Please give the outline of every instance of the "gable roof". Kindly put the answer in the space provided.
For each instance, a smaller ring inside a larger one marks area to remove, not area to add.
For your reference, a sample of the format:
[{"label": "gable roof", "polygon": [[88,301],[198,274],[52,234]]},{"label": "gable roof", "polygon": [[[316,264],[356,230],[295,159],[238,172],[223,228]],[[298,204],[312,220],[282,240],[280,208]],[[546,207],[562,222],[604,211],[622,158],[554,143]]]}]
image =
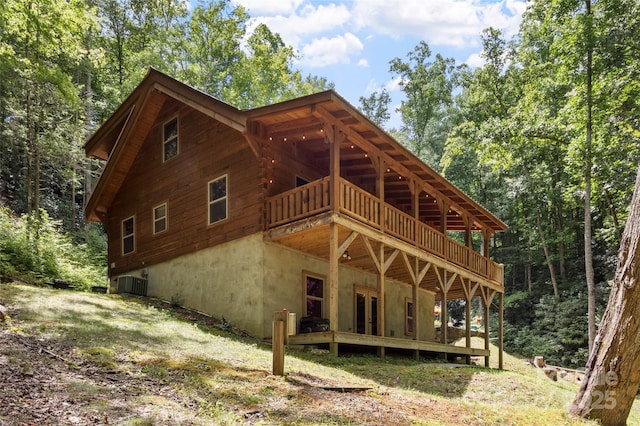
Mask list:
[{"label": "gable roof", "polygon": [[100,220],[120,188],[143,142],[165,101],[171,97],[243,133],[245,132],[246,119],[242,113],[237,109],[178,81],[154,69],[150,69],[145,78],[98,130],[90,138],[85,145],[86,156],[92,156],[107,161],[103,171],[85,208],[87,220]]},{"label": "gable roof", "polygon": [[[85,145],[86,154],[108,161],[85,209],[88,220],[98,220],[106,214],[106,210],[119,190],[146,136],[166,99],[173,98],[237,130],[242,134],[256,156],[260,156],[259,144],[280,137],[304,140],[324,137],[324,131],[327,126],[334,128],[342,138],[366,153],[378,153],[381,159],[403,177],[435,197],[448,200],[452,209],[469,214],[475,222],[495,232],[506,229],[506,225],[482,206],[418,158],[334,91],[330,90],[250,110],[240,110],[176,80],[158,71],[151,69],[141,83],[104,124],[96,132]],[[357,170],[361,179],[371,179],[376,170],[371,164],[374,158],[347,152],[343,158],[351,170]],[[407,190],[405,185],[395,191],[396,197],[406,197]],[[314,155],[328,155],[327,149]],[[390,187],[389,195],[393,196],[394,187]],[[458,228],[464,229],[464,225],[456,224]]]}]

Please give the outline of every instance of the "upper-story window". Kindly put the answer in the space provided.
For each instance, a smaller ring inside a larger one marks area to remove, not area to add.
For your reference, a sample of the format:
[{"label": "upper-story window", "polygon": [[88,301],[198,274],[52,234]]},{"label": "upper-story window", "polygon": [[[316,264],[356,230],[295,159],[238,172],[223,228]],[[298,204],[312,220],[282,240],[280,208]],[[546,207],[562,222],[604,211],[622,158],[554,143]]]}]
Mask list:
[{"label": "upper-story window", "polygon": [[227,187],[228,179],[226,174],[213,180],[208,183],[208,224],[213,224],[220,221],[225,220],[228,216]]},{"label": "upper-story window", "polygon": [[153,233],[156,234],[165,231],[167,228],[167,203],[156,206],[153,210]]},{"label": "upper-story window", "polygon": [[174,117],[165,123],[163,127],[163,162],[168,160],[174,157],[178,154],[179,148],[178,125],[178,117]]},{"label": "upper-story window", "polygon": [[125,255],[134,252],[135,248],[135,230],[134,217],[132,216],[122,221],[122,254]]}]

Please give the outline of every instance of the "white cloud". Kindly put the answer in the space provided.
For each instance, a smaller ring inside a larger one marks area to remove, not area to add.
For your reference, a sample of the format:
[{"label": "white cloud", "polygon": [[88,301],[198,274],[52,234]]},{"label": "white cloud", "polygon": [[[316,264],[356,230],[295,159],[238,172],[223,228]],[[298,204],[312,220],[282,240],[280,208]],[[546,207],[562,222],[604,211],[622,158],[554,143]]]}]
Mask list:
[{"label": "white cloud", "polygon": [[370,79],[364,91],[365,95],[369,95],[381,89],[381,88],[376,79]]},{"label": "white cloud", "polygon": [[390,93],[399,92],[401,91],[400,84],[402,80],[402,78],[401,77],[397,77],[393,79],[389,81],[388,81],[384,88]]},{"label": "white cloud", "polygon": [[302,4],[304,0],[232,0],[233,3],[241,5],[246,8],[251,15],[267,15],[288,14],[292,14]]},{"label": "white cloud", "polygon": [[351,33],[337,36],[330,38],[324,37],[314,40],[302,48],[301,53],[300,65],[317,68],[336,64],[340,63],[347,64],[351,62],[351,56],[357,56],[363,49],[363,44],[356,36]]},{"label": "white cloud", "polygon": [[364,59],[360,59],[357,64],[359,66],[357,67],[367,68],[369,67],[369,63],[368,60]]},{"label": "white cloud", "polygon": [[[338,5],[332,3],[326,6],[322,5],[315,7],[309,3],[302,4],[302,1],[295,1],[296,7],[292,9],[288,8],[286,13],[263,14],[251,13],[256,23],[264,23],[274,32],[280,34],[284,42],[299,50],[307,37],[320,34],[328,34],[334,32],[349,21],[351,15],[346,6],[342,4]],[[255,1],[259,4],[260,0],[240,0],[243,2]],[[267,3],[277,3],[277,1],[272,2]],[[291,0],[291,4],[295,0]]]},{"label": "white cloud", "polygon": [[465,62],[468,65],[473,68],[480,67],[484,66],[486,62],[484,58],[482,57],[481,53],[474,53],[469,56]]},{"label": "white cloud", "polygon": [[462,47],[477,45],[477,37],[484,28],[491,26],[499,28],[517,29],[522,12],[526,7],[525,0],[505,0],[489,3],[470,0],[355,0],[352,12],[356,28],[363,28],[394,37],[409,36],[417,36],[434,45]]}]

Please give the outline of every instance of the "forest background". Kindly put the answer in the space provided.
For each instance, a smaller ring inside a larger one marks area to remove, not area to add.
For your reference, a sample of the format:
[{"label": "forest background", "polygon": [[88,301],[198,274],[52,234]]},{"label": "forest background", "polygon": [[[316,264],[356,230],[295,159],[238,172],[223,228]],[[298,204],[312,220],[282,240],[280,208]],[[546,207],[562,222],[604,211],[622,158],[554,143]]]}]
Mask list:
[{"label": "forest background", "polygon": [[[492,259],[505,265],[505,350],[526,356],[543,355],[552,365],[585,366],[589,345],[607,301],[621,235],[629,209],[640,152],[640,6],[636,0],[534,0],[529,3],[518,34],[508,41],[499,30],[489,28],[482,32],[484,67],[472,68],[431,52],[426,42],[389,63],[389,74],[400,78],[405,98],[400,108],[402,126],[387,130],[427,163],[510,225],[508,230],[495,236],[491,249]],[[191,7],[179,0],[6,0],[0,4],[0,276],[36,281],[63,278],[81,288],[104,284],[106,269],[106,240],[100,224],[85,225],[83,207],[100,172],[101,163],[84,158],[83,142],[106,119],[152,67],[239,108],[257,107],[333,87],[324,77],[303,74],[294,67],[295,52],[264,24],[249,31],[247,11],[227,0],[201,2]],[[361,98],[359,107],[383,129],[390,117],[390,95],[383,90]],[[449,310],[454,322],[464,319],[464,304],[450,300]]]}]

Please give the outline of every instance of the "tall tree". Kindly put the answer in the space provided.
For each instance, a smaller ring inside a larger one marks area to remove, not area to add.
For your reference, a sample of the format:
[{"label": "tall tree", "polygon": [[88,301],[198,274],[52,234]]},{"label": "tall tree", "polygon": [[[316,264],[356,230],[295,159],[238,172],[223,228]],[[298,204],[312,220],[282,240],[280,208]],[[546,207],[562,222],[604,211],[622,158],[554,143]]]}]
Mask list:
[{"label": "tall tree", "polygon": [[432,53],[426,42],[422,41],[409,53],[407,62],[397,57],[390,62],[390,72],[395,76],[400,77],[400,86],[406,96],[400,107],[403,125],[401,129],[405,134],[410,149],[434,168],[438,169],[444,151],[444,147],[447,135],[451,127],[450,116],[453,103],[453,91],[457,84],[458,70],[453,59],[436,54],[435,59],[430,60]]},{"label": "tall tree", "polygon": [[592,191],[592,155],[593,119],[592,115],[593,97],[593,18],[591,8],[591,0],[585,0],[585,23],[584,27],[585,65],[585,84],[586,88],[585,99],[586,120],[585,125],[584,170],[584,242],[585,272],[588,294],[588,313],[589,351],[592,350],[596,332],[596,289],[593,264],[592,239],[591,203]]},{"label": "tall tree", "polygon": [[360,108],[373,122],[382,127],[390,119],[389,106],[391,102],[391,97],[386,89],[382,89],[381,91],[375,91],[368,97],[363,96],[359,98]]},{"label": "tall tree", "polygon": [[598,420],[604,425],[624,425],[636,396],[640,382],[640,347],[637,343],[637,338],[640,334],[640,321],[636,321],[640,314],[640,169],[639,167],[629,217],[623,234],[618,257],[618,263],[607,307],[587,363],[585,376],[578,393],[569,409],[572,414]]},{"label": "tall tree", "polygon": [[[72,77],[79,65],[87,26],[92,21],[81,0],[68,1],[61,4],[52,0],[35,2],[24,0],[8,0],[4,5],[7,20],[0,43],[0,50],[10,66],[4,70],[8,85],[4,87],[6,98],[4,137],[8,137],[17,143],[16,155],[22,159],[24,166],[14,178],[24,183],[23,188],[17,188],[15,195],[22,200],[22,209],[26,211],[38,211],[40,207],[55,208],[52,204],[43,207],[41,195],[66,192],[66,184],[60,176],[65,168],[64,153],[77,152],[79,146],[78,139],[67,136],[76,134],[76,129],[81,127],[79,93]],[[42,186],[43,181],[50,185],[47,189]],[[43,173],[48,178],[42,179]]]}]

